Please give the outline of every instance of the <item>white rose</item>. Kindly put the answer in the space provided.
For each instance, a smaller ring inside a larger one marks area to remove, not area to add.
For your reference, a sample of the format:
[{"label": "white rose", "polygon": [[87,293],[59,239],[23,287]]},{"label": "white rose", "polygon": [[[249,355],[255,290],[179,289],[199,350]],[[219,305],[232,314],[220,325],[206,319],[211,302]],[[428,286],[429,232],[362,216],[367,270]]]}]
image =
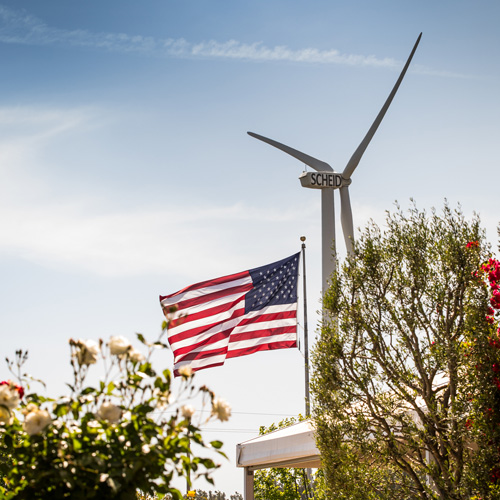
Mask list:
[{"label": "white rose", "polygon": [[139,351],[133,348],[128,352],[128,355],[129,359],[133,362],[141,362],[145,360],[145,356]]},{"label": "white rose", "polygon": [[184,419],[189,419],[194,415],[195,411],[194,407],[190,405],[185,405],[181,407],[181,413]]},{"label": "white rose", "polygon": [[193,371],[191,365],[184,365],[180,367],[178,371],[181,376],[187,378],[191,377],[193,375]]},{"label": "white rose", "polygon": [[148,454],[151,450],[149,445],[148,444],[144,444],[142,447],[142,451],[144,454]]},{"label": "white rose", "polygon": [[174,398],[171,392],[163,392],[156,388],[155,388],[153,392],[153,396],[157,399],[157,405],[156,405],[159,409],[163,409],[167,407],[174,402]]},{"label": "white rose", "polygon": [[50,415],[47,411],[36,408],[34,411],[32,411],[26,415],[24,423],[24,430],[31,436],[39,433],[51,423],[51,419]]},{"label": "white rose", "polygon": [[109,402],[104,402],[101,406],[97,412],[96,417],[101,420],[106,420],[110,422],[110,423],[114,423],[118,422],[121,417],[122,411],[119,407]]},{"label": "white rose", "polygon": [[96,363],[97,361],[100,350],[98,343],[92,340],[85,340],[79,339],[75,344],[78,350],[76,354],[78,363],[81,365],[88,365]]},{"label": "white rose", "polygon": [[215,398],[212,403],[212,415],[216,416],[220,421],[227,421],[231,415],[231,406],[224,400],[220,398]]},{"label": "white rose", "polygon": [[1,405],[0,406],[0,424],[11,424],[13,420],[13,417],[10,412],[5,406]]},{"label": "white rose", "polygon": [[120,355],[124,354],[131,348],[131,344],[125,337],[121,336],[111,336],[109,343],[110,353],[113,355]]},{"label": "white rose", "polygon": [[11,383],[5,383],[0,386],[0,406],[3,406],[9,410],[11,410],[17,407],[20,401],[19,393],[15,386]]},{"label": "white rose", "polygon": [[26,407],[21,410],[21,413],[26,416],[28,414],[32,412],[34,412],[38,410],[38,406],[37,405],[33,403],[29,403]]}]

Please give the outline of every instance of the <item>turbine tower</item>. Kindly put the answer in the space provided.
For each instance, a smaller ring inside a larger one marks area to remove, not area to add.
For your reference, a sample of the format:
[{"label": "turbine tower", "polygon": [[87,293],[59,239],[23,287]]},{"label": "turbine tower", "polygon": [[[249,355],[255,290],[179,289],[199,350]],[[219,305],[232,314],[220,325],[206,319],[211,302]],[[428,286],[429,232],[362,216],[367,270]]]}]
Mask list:
[{"label": "turbine tower", "polygon": [[248,132],[249,135],[281,150],[313,168],[317,172],[304,172],[299,178],[303,187],[321,189],[322,209],[322,290],[324,295],[328,286],[328,279],[336,268],[335,255],[335,227],[334,204],[334,189],[340,189],[341,221],[347,252],[352,255],[353,227],[353,222],[351,206],[349,195],[349,186],[352,182],[351,177],[386,113],[407,71],[421,38],[421,32],[395,85],[367,133],[345,167],[342,173],[336,173],[329,164],[283,144],[252,132]]}]

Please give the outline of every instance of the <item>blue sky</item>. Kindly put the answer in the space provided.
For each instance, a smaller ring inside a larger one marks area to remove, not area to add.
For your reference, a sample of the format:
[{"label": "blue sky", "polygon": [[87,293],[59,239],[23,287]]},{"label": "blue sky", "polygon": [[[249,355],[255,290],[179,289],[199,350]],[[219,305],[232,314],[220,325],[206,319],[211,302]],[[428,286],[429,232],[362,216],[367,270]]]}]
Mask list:
[{"label": "blue sky", "polygon": [[[319,308],[320,272],[320,198],[318,192],[302,189],[297,179],[304,165],[245,134],[250,129],[325,160],[340,172],[368,129],[390,91],[420,31],[424,35],[408,73],[386,117],[353,176],[351,191],[355,227],[363,226],[370,217],[380,222],[397,199],[406,208],[412,196],[421,208],[441,207],[445,198],[454,206],[460,201],[466,214],[478,211],[496,248],[498,147],[500,106],[499,22],[500,6],[497,1],[349,1],[167,1],[0,1],[0,263],[2,354],[12,355],[16,348],[29,348],[31,373],[48,381],[57,393],[69,376],[67,338],[105,338],[115,334],[132,337],[137,330],[154,337],[162,320],[157,295],[171,293],[193,282],[263,265],[298,251],[300,235],[307,235],[310,312]],[[229,493],[242,487],[242,473],[234,467],[234,444],[253,436],[260,426],[303,411],[303,361],[299,351],[292,350],[231,360],[225,367],[201,372],[197,378],[230,401],[236,414],[220,432],[231,460],[216,474],[216,487]],[[171,359],[167,354],[158,362],[170,367]]]}]

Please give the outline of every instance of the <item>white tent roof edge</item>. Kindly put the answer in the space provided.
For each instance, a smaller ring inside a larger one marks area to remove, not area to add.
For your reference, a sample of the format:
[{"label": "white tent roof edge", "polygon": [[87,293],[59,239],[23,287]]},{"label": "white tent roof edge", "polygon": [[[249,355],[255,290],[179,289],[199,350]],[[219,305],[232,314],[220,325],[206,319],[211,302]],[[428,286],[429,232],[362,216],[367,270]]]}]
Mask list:
[{"label": "white tent roof edge", "polygon": [[310,419],[298,423],[246,441],[237,445],[236,454],[237,467],[244,467],[248,470],[256,470],[266,468],[294,467],[299,468],[321,468],[320,453],[316,446],[313,423]]}]

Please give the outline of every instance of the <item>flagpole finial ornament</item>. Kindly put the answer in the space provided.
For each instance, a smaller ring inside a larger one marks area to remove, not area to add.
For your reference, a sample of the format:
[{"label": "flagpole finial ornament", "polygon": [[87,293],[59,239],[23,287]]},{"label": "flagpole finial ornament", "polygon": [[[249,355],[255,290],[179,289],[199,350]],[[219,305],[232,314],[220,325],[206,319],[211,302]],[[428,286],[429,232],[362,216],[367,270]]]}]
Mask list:
[{"label": "flagpole finial ornament", "polygon": [[305,236],[301,236],[300,239],[303,243],[304,242],[306,241],[306,237]]}]

